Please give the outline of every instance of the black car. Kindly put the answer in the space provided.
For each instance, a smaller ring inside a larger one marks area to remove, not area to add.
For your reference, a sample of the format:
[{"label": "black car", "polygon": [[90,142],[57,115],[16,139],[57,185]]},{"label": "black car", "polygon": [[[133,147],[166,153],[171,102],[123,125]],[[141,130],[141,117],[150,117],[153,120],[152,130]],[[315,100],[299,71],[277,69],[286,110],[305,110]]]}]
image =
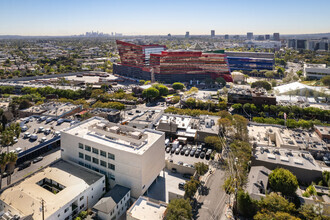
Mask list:
[{"label": "black car", "polygon": [[172,147],[171,152],[172,153],[174,153],[176,149],[176,147]]},{"label": "black car", "polygon": [[195,153],[195,157],[198,158],[200,155],[201,151],[199,150],[198,149]]},{"label": "black car", "polygon": [[30,166],[31,165],[31,161],[25,161],[24,163],[19,165],[18,168],[18,170],[21,170],[26,168]]},{"label": "black car", "polygon": [[[2,177],[4,178],[10,175],[11,174],[7,171],[3,173]],[[10,173],[13,174],[13,173],[14,172]]]},{"label": "black car", "polygon": [[184,190],[185,183],[181,182],[183,183],[179,183],[178,186],[179,189]]},{"label": "black car", "polygon": [[192,174],[186,173],[182,175],[184,176],[182,177],[189,179],[192,177]]},{"label": "black car", "polygon": [[201,152],[200,154],[200,158],[203,159],[204,159],[205,155],[205,152]]},{"label": "black car", "polygon": [[187,147],[183,147],[183,148],[180,153],[182,155],[184,155],[187,149]]},{"label": "black car", "polygon": [[190,155],[190,156],[194,156],[196,151],[195,150],[191,150]]}]

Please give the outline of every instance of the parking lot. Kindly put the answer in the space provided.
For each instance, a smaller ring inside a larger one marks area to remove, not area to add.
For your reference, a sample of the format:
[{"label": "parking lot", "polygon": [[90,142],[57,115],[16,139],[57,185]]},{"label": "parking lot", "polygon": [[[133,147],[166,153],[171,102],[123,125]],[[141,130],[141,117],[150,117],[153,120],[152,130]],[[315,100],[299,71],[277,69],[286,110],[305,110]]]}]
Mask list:
[{"label": "parking lot", "polygon": [[[193,155],[191,155],[191,152],[192,150],[189,151],[189,155],[180,153],[183,151],[186,153],[187,150],[184,150],[185,146],[188,150],[188,148],[194,149],[192,148],[198,148],[198,146],[196,145],[187,144],[187,145],[182,146],[182,148],[178,154],[177,152],[171,153],[174,151],[167,153],[166,151],[165,155],[165,159],[177,164],[185,165],[188,166],[196,164],[194,163],[202,162],[208,165],[209,159],[206,158],[206,156],[202,158],[201,157],[200,158],[201,152],[197,158],[196,153],[197,149]],[[204,149],[204,153],[206,153],[208,149],[206,149],[208,148]],[[172,146],[171,151],[173,148]]]},{"label": "parking lot", "polygon": [[[27,130],[23,129],[19,137],[16,141],[18,142],[13,145],[14,146],[9,147],[9,151],[13,151],[14,150],[18,152],[21,152],[38,145],[40,144],[41,140],[45,142],[46,141],[51,139],[55,137],[56,133],[65,128],[70,126],[70,122],[64,122],[58,125],[55,119],[47,124],[46,121],[40,122],[36,118],[30,117],[30,119],[27,123],[23,124],[27,127]],[[43,128],[44,131],[48,129],[50,130],[49,134],[45,132],[38,131],[40,127],[44,127]],[[29,138],[27,137],[26,133],[29,133],[30,138]],[[31,138],[34,134],[35,135],[35,139]]]}]

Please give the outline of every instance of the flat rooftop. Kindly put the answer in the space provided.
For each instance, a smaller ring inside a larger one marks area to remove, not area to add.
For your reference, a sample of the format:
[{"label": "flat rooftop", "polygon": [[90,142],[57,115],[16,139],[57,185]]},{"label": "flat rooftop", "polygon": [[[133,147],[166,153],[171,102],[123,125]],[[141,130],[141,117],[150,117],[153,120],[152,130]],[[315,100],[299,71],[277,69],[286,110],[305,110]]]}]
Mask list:
[{"label": "flat rooftop", "polygon": [[[40,144],[40,140],[43,138],[46,138],[46,140],[50,140],[54,138],[56,134],[54,133],[68,127],[70,127],[70,123],[68,122],[64,122],[61,124],[57,124],[57,122],[55,119],[47,124],[46,121],[41,122],[37,120],[40,117],[36,117],[30,116],[28,121],[25,124],[21,123],[21,127],[26,126],[28,130],[24,131],[21,131],[21,133],[18,139],[17,143],[16,143],[12,146],[9,147],[9,151],[14,150],[18,148],[22,149],[22,151],[28,150],[28,149],[36,146]],[[32,140],[28,138],[25,138],[24,136],[26,132],[30,133],[32,135],[36,135],[37,139],[36,140]],[[42,132],[37,131],[42,127],[44,130],[49,129],[50,129],[50,133],[49,134]]]},{"label": "flat rooftop", "polygon": [[[65,205],[73,201],[70,201],[79,195],[91,185],[103,177],[102,175],[89,171],[84,168],[62,160],[59,161],[37,172],[33,175],[21,181],[1,193],[0,198],[1,200],[15,209],[24,216],[33,214],[33,219],[37,220],[42,219],[42,214],[40,210],[42,198],[45,202],[45,219],[46,219]],[[55,194],[39,184],[46,178],[60,184],[63,189]]]},{"label": "flat rooftop", "polygon": [[309,152],[305,151],[299,151],[284,149],[280,149],[273,147],[257,147],[256,146],[254,156],[255,160],[263,161],[268,163],[281,164],[281,165],[295,167],[303,169],[314,170],[321,170],[321,169],[312,156]]},{"label": "flat rooftop", "polygon": [[151,199],[147,197],[140,196],[136,202],[132,205],[130,209],[127,210],[127,216],[131,216],[131,217],[136,219],[151,220],[155,220],[159,219],[159,220],[163,219],[165,211],[167,208],[167,204],[156,200]]},{"label": "flat rooftop", "polygon": [[79,107],[80,106],[75,105],[71,103],[62,103],[60,104],[55,106],[51,109],[43,113],[43,115],[52,116],[50,117],[55,117],[60,116],[73,110]]},{"label": "flat rooftop", "polygon": [[163,132],[153,130],[149,129],[136,129],[128,126],[124,126],[119,124],[112,123],[102,118],[98,117],[93,117],[91,118],[64,130],[61,132],[77,136],[84,139],[95,142],[102,145],[108,146],[112,148],[137,154],[142,154],[158,140],[163,134]]}]

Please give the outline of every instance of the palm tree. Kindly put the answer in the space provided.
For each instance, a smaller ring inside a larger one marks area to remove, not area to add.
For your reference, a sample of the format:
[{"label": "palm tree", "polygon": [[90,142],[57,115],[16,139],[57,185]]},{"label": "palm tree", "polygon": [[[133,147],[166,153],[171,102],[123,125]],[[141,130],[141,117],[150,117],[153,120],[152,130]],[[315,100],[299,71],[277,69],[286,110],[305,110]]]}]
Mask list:
[{"label": "palm tree", "polygon": [[7,184],[8,186],[11,182],[11,176],[14,171],[16,162],[18,158],[18,157],[17,153],[12,152],[8,152],[10,153],[7,153],[8,157],[8,172],[9,174],[7,178]]},{"label": "palm tree", "polygon": [[3,147],[7,147],[7,152],[9,152],[9,146],[10,146],[14,143],[14,139],[13,141],[15,135],[13,131],[9,130],[7,130],[7,129],[3,131],[1,137],[1,143]]},{"label": "palm tree", "polygon": [[5,170],[6,166],[8,163],[8,158],[7,153],[4,152],[0,154],[0,190],[2,187],[2,180],[3,174]]}]

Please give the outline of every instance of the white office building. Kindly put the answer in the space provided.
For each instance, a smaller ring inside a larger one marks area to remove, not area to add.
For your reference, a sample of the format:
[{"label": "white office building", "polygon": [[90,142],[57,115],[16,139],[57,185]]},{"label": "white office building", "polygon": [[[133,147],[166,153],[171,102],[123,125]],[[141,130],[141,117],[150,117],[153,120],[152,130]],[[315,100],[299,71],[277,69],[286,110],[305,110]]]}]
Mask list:
[{"label": "white office building", "polygon": [[325,76],[330,75],[330,68],[328,68],[327,69],[326,64],[304,64],[304,76],[309,79],[320,79]]},{"label": "white office building", "polygon": [[111,188],[118,184],[130,188],[132,197],[137,198],[145,192],[156,178],[165,166],[165,133],[149,129],[141,130],[126,126],[115,124],[98,117],[94,117],[73,126],[62,131],[61,138],[61,153],[64,160],[72,161],[88,168],[104,174],[108,177]]},{"label": "white office building", "polygon": [[44,219],[61,220],[71,220],[78,216],[79,212],[83,211],[95,205],[105,192],[105,177],[96,172],[90,170],[70,162],[60,160],[37,172],[31,176],[22,180],[3,191],[0,196],[0,219],[25,219],[29,219],[40,220]]}]

